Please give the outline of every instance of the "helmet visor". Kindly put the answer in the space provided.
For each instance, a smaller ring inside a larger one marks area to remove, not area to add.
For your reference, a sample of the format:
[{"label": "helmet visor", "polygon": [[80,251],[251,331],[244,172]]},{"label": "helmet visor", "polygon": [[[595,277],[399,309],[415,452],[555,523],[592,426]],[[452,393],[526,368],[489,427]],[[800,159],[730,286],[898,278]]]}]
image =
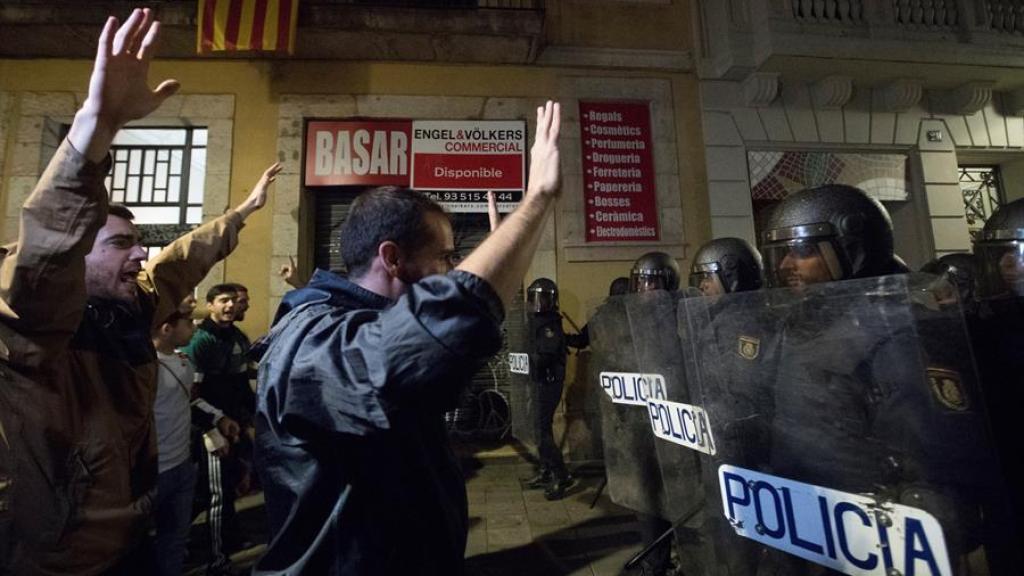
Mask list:
[{"label": "helmet visor", "polygon": [[1009,240],[1001,242],[981,242],[976,245],[975,251],[979,258],[981,267],[981,273],[978,283],[978,298],[987,299],[1007,297],[1024,297],[1024,240]]},{"label": "helmet visor", "polygon": [[724,295],[727,291],[718,272],[714,271],[703,270],[701,271],[695,271],[691,273],[689,278],[690,286],[699,290],[703,296],[709,296]]},{"label": "helmet visor", "polygon": [[829,238],[803,238],[768,244],[763,250],[765,261],[766,278],[770,287],[775,288],[783,287],[798,288],[813,284],[843,279],[843,272],[835,249]]},{"label": "helmet visor", "polygon": [[645,272],[643,271],[633,271],[630,276],[630,293],[641,293],[659,290],[668,290],[667,279],[664,275]]},{"label": "helmet visor", "polygon": [[530,290],[528,300],[530,310],[536,313],[553,311],[557,309],[558,305],[557,295],[552,291],[540,289],[542,290]]}]

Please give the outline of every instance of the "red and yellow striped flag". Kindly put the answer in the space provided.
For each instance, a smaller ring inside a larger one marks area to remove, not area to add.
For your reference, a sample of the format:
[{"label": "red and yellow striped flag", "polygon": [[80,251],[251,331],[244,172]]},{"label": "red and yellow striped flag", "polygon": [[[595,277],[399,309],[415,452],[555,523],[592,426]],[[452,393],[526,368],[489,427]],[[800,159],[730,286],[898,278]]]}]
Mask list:
[{"label": "red and yellow striped flag", "polygon": [[293,53],[299,0],[198,0],[198,13],[197,51],[202,54],[218,51],[260,51]]}]

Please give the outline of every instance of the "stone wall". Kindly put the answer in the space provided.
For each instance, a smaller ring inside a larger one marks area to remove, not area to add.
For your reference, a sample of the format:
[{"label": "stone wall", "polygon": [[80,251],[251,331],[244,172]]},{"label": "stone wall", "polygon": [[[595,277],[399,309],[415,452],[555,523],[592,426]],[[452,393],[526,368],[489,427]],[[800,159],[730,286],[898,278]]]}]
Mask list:
[{"label": "stone wall", "polygon": [[[20,210],[59,144],[62,125],[70,123],[85,97],[84,93],[66,92],[0,92],[0,159],[7,159],[0,164],[0,180],[3,184],[5,217],[3,221],[2,238],[5,243],[17,239]],[[234,109],[234,95],[176,95],[169,98],[151,115],[131,126],[205,126],[208,130],[208,144],[202,220],[207,221],[224,213],[228,206]],[[218,264],[199,287],[201,294],[212,284],[224,281],[223,264]],[[14,136],[6,157],[2,146]]]}]

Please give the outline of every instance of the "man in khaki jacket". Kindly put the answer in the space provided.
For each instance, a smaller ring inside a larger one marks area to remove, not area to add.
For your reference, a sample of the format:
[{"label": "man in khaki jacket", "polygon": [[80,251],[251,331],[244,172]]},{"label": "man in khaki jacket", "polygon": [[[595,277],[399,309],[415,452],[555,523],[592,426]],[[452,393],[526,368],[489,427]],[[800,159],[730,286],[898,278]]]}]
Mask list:
[{"label": "man in khaki jacket", "polygon": [[175,80],[164,81],[155,91],[147,86],[148,65],[160,27],[147,10],[135,10],[119,29],[117,19],[109,18],[101,35],[87,97],[68,134],[22,210],[17,243],[0,249],[0,361],[0,444],[0,574],[149,574],[150,555],[140,546],[155,486],[157,460],[153,411],[157,360],[149,337],[151,327],[170,315],[213,265],[233,250],[244,219],[266,202],[266,185],[258,185],[241,205],[171,244],[143,266],[145,254],[129,212],[119,206],[109,210],[103,181],[111,163],[107,155],[115,133],[128,122],[148,115],[179,87]]}]

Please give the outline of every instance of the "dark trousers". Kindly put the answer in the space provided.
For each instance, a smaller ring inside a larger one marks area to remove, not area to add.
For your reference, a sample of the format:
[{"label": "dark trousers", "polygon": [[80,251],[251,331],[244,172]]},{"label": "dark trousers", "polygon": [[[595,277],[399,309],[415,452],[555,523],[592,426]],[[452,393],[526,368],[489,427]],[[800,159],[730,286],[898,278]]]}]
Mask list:
[{"label": "dark trousers", "polygon": [[548,368],[542,369],[538,375],[540,381],[535,381],[535,430],[538,448],[538,454],[542,469],[549,470],[557,478],[562,478],[568,475],[561,451],[555,442],[552,428],[554,415],[561,398],[564,386],[564,379],[565,369],[564,365],[556,364]]},{"label": "dark trousers", "polygon": [[200,479],[196,486],[196,497],[202,508],[206,510],[211,558],[209,566],[220,567],[229,565],[228,548],[240,538],[240,529],[235,509],[235,492],[239,474],[239,464],[237,458],[232,454],[222,458],[205,451],[200,461]]}]

